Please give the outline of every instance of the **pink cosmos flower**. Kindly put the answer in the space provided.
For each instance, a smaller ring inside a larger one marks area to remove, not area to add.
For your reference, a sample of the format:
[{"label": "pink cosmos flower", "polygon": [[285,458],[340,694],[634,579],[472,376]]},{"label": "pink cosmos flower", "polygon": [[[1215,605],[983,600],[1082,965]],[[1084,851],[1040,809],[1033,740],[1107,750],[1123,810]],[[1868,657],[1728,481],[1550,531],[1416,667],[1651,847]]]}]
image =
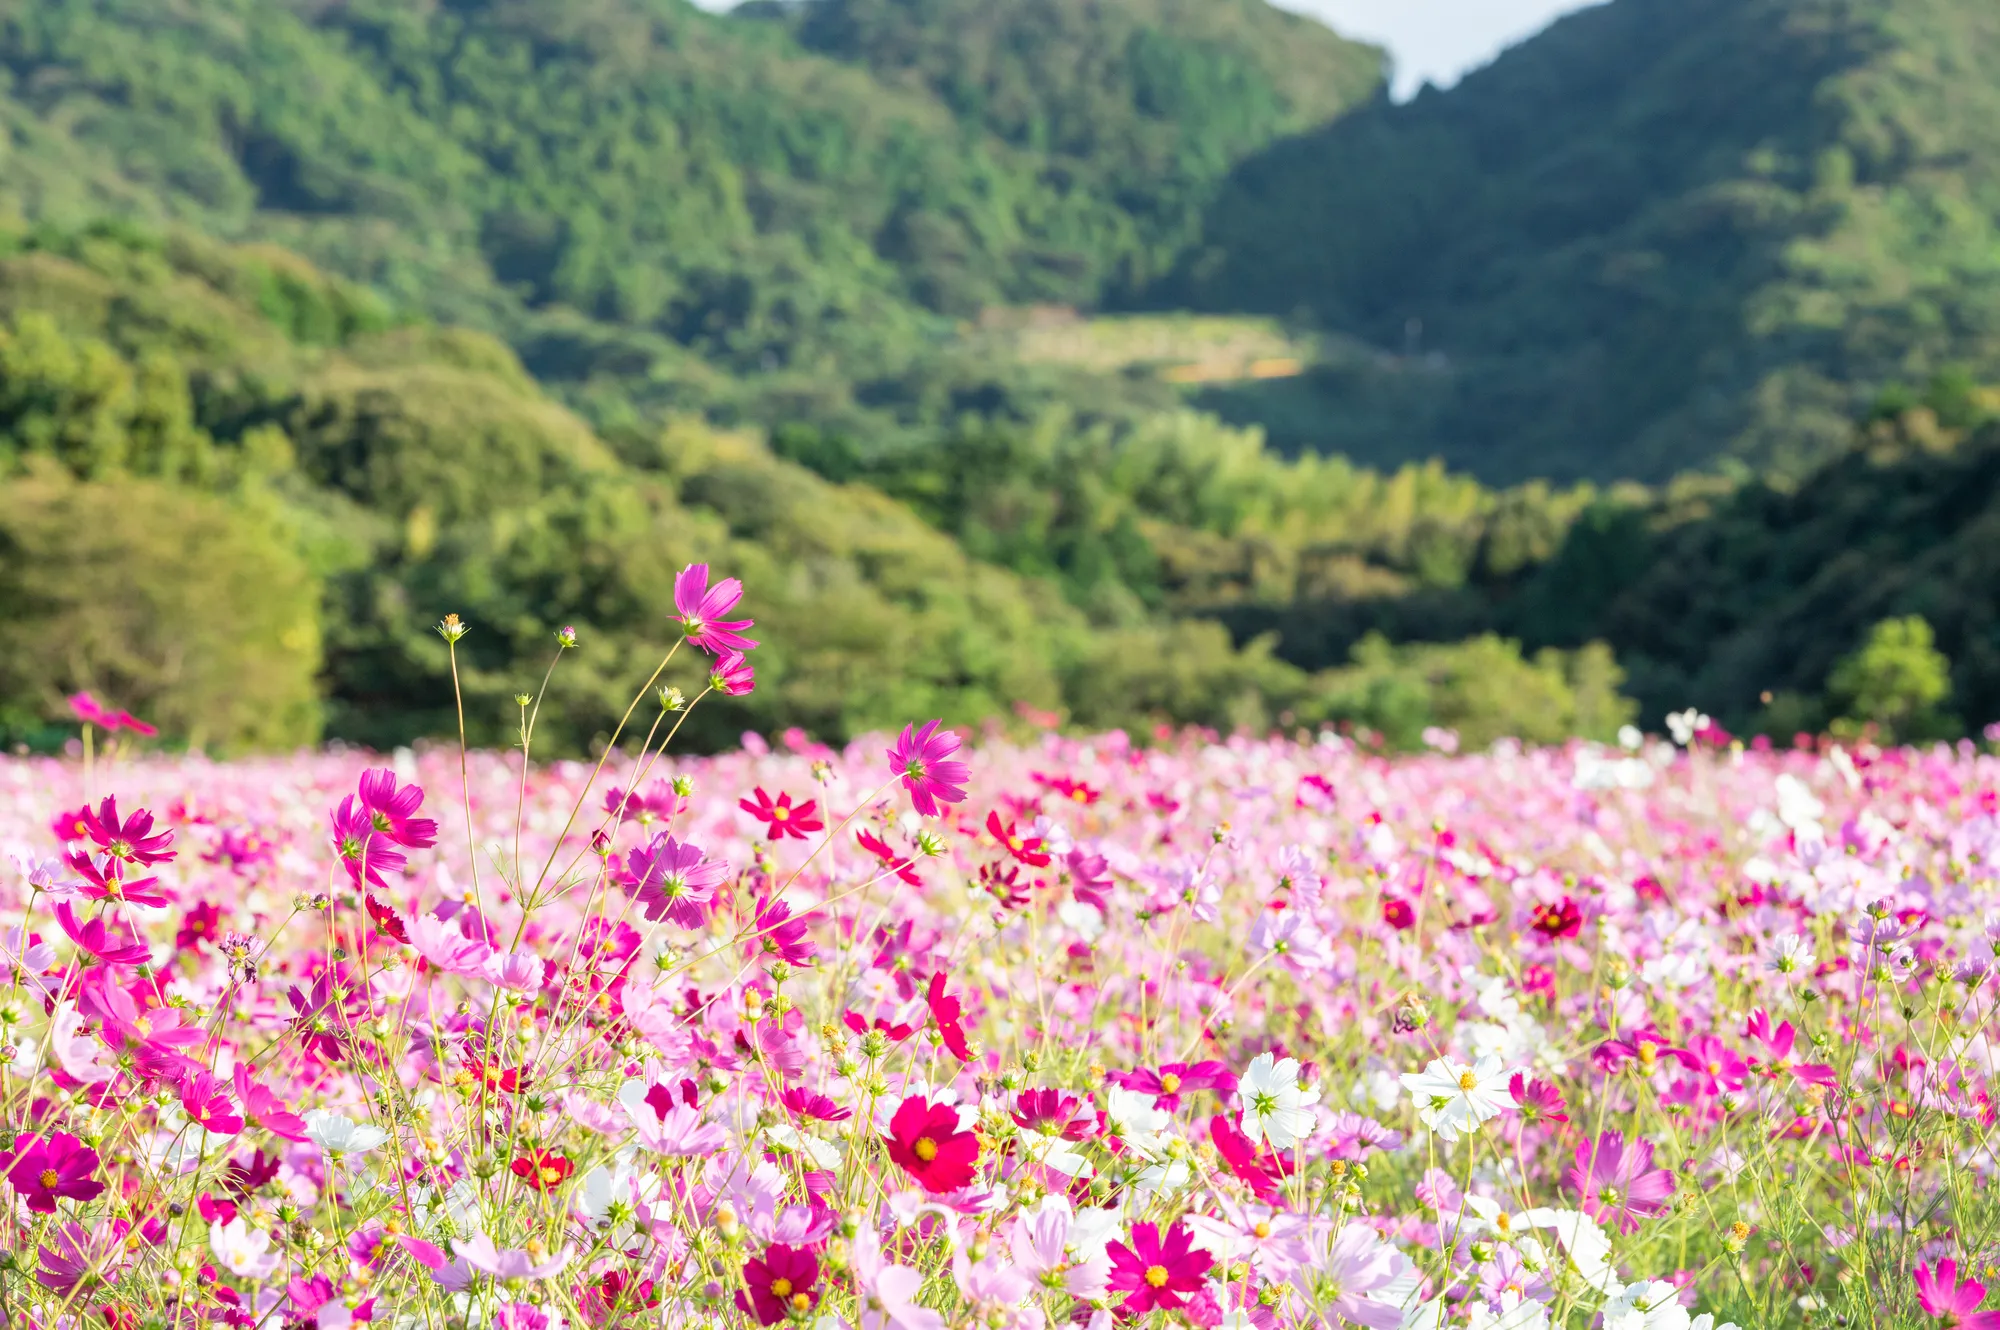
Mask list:
[{"label": "pink cosmos flower", "polygon": [[472,974],[480,971],[491,951],[485,944],[468,939],[455,927],[439,919],[433,914],[425,914],[414,919],[407,926],[409,942],[430,965],[445,973]]},{"label": "pink cosmos flower", "polygon": [[1106,1073],[1105,1079],[1108,1083],[1140,1093],[1155,1096],[1155,1107],[1171,1112],[1180,1106],[1182,1095],[1202,1091],[1213,1091],[1226,1098],[1236,1092],[1238,1079],[1223,1062],[1205,1061],[1193,1065],[1179,1062],[1163,1064],[1156,1069],[1138,1068],[1130,1071]]},{"label": "pink cosmos flower", "polygon": [[822,831],[825,824],[819,815],[815,799],[794,806],[790,793],[781,792],[774,802],[761,786],[754,790],[755,800],[744,798],[739,800],[738,807],[766,824],[766,838],[775,841],[787,838],[805,840],[808,833]]},{"label": "pink cosmos flower", "polygon": [[1662,1050],[1696,1074],[1696,1083],[1702,1093],[1711,1096],[1742,1091],[1750,1069],[1743,1058],[1714,1035],[1702,1035],[1690,1041],[1686,1048]]},{"label": "pink cosmos flower", "polygon": [[730,651],[718,658],[709,676],[709,687],[727,696],[743,696],[752,692],[755,684],[755,672],[741,651]]},{"label": "pink cosmos flower", "polygon": [[613,787],[607,791],[603,805],[605,813],[618,815],[622,822],[638,822],[644,827],[655,821],[674,817],[681,804],[669,780],[659,779],[650,783],[643,795],[636,790],[628,794],[620,788]]},{"label": "pink cosmos flower", "polygon": [[98,1153],[68,1133],[56,1132],[21,1149],[8,1173],[8,1182],[21,1194],[29,1210],[52,1215],[58,1197],[88,1202],[105,1191],[105,1184],[94,1178],[99,1162]]},{"label": "pink cosmos flower", "polygon": [[252,1080],[247,1064],[239,1062],[234,1069],[233,1082],[245,1118],[275,1135],[296,1142],[307,1141],[306,1123],[268,1088]]},{"label": "pink cosmos flower", "polygon": [[83,881],[72,884],[78,893],[89,899],[152,906],[167,906],[171,899],[158,885],[158,877],[148,877],[126,880],[121,861],[106,855],[101,859],[85,851],[72,851],[64,856],[64,862],[83,877]]},{"label": "pink cosmos flower", "polygon": [[439,824],[433,819],[415,817],[425,798],[424,790],[413,783],[400,786],[392,769],[371,769],[363,772],[358,783],[358,797],[375,830],[397,844],[407,848],[428,848],[435,845]]},{"label": "pink cosmos flower", "polygon": [[917,812],[925,816],[941,816],[940,803],[959,803],[965,798],[963,786],[970,781],[970,767],[951,756],[959,750],[961,740],[951,731],[940,731],[941,720],[932,720],[921,726],[907,726],[887,754],[892,774],[901,779]]},{"label": "pink cosmos flower", "polygon": [[1018,1269],[1036,1280],[1058,1286],[1072,1297],[1094,1302],[1108,1294],[1112,1263],[1105,1251],[1086,1249],[1072,1253],[1074,1212],[1066,1200],[1059,1196],[1047,1198],[1040,1209],[1016,1220],[1009,1247]]},{"label": "pink cosmos flower", "polygon": [[852,1111],[841,1107],[825,1095],[800,1087],[785,1090],[780,1097],[780,1103],[793,1116],[816,1121],[831,1122],[846,1121],[852,1117]]},{"label": "pink cosmos flower", "polygon": [[716,887],[730,875],[725,862],[707,860],[701,847],[661,832],[648,846],[634,849],[626,855],[621,869],[614,873],[614,880],[634,898],[649,921],[667,920],[686,928],[704,927]]},{"label": "pink cosmos flower", "polygon": [[144,866],[174,859],[176,852],[172,847],[174,833],[170,830],[153,833],[154,818],[148,810],[138,809],[122,821],[119,817],[115,797],[106,797],[94,812],[86,805],[81,811],[81,820],[89,837],[112,858]]},{"label": "pink cosmos flower", "polygon": [[119,1270],[125,1249],[122,1233],[116,1230],[92,1232],[75,1221],[67,1221],[49,1230],[48,1241],[39,1247],[40,1267],[35,1274],[37,1283],[62,1297],[69,1297],[80,1287],[94,1280],[111,1280]]},{"label": "pink cosmos flower", "polygon": [[1085,853],[1082,849],[1072,849],[1065,860],[1070,882],[1071,892],[1075,899],[1098,910],[1100,914],[1108,914],[1109,905],[1108,894],[1113,885],[1105,856]]},{"label": "pink cosmos flower", "polygon": [[1119,1310],[1127,1316],[1140,1316],[1159,1308],[1170,1310],[1184,1306],[1192,1295],[1202,1288],[1208,1271],[1215,1261],[1212,1255],[1193,1246],[1192,1235],[1183,1223],[1174,1223],[1163,1237],[1155,1223],[1134,1224],[1131,1246],[1115,1240],[1106,1247],[1111,1270],[1107,1282],[1109,1290],[1127,1295]]},{"label": "pink cosmos flower", "polygon": [[89,957],[113,967],[128,967],[147,964],[150,954],[143,942],[125,942],[113,937],[104,918],[98,917],[79,924],[70,905],[66,902],[55,906],[54,915],[58,924],[74,944]]},{"label": "pink cosmos flower", "polygon": [[1309,1259],[1293,1272],[1292,1284],[1307,1306],[1301,1324],[1341,1325],[1348,1322],[1374,1330],[1395,1330],[1403,1324],[1403,1308],[1386,1297],[1406,1274],[1410,1262],[1369,1227],[1350,1222],[1327,1240],[1318,1237],[1307,1244]]},{"label": "pink cosmos flower", "polygon": [[766,897],[758,901],[753,922],[753,932],[747,949],[752,958],[782,960],[789,965],[800,966],[810,964],[817,948],[808,935],[808,929],[804,920],[793,918],[790,907],[784,901]]},{"label": "pink cosmos flower", "polygon": [[1619,1131],[1606,1131],[1594,1143],[1586,1139],[1577,1145],[1575,1166],[1566,1171],[1566,1183],[1582,1197],[1582,1209],[1601,1224],[1615,1225],[1620,1232],[1628,1234],[1640,1228],[1642,1218],[1659,1214],[1675,1188],[1673,1176],[1665,1170],[1653,1167],[1653,1145],[1642,1139],[1628,1145]]},{"label": "pink cosmos flower", "polygon": [[743,594],[740,580],[729,578],[709,587],[709,566],[704,563],[689,565],[676,577],[674,599],[685,635],[693,645],[715,656],[746,651],[757,647],[757,642],[741,635],[754,624],[750,619],[724,621],[722,617],[736,606]]},{"label": "pink cosmos flower", "polygon": [[381,875],[385,872],[400,872],[407,867],[407,857],[397,848],[394,840],[376,828],[373,814],[360,804],[356,796],[350,795],[344,797],[332,814],[333,846],[352,884],[359,889],[364,882],[386,890],[389,885]]},{"label": "pink cosmos flower", "polygon": [[859,1296],[859,1330],[942,1330],[946,1320],[940,1312],[921,1306],[917,1299],[925,1279],[919,1271],[883,1260],[879,1239],[871,1226],[865,1226],[852,1244],[850,1263]]},{"label": "pink cosmos flower", "polygon": [[567,1246],[551,1258],[532,1251],[517,1249],[498,1249],[489,1235],[478,1233],[470,1240],[452,1239],[453,1250],[469,1267],[500,1279],[542,1279],[560,1271],[568,1264],[573,1254],[573,1249]]},{"label": "pink cosmos flower", "polygon": [[916,872],[914,862],[910,857],[899,855],[887,842],[865,830],[856,830],[857,841],[863,849],[875,857],[900,880],[911,886],[922,887],[924,882]]},{"label": "pink cosmos flower", "polygon": [[1530,1080],[1525,1073],[1516,1072],[1510,1080],[1509,1091],[1524,1120],[1530,1122],[1542,1120],[1565,1123],[1570,1121],[1565,1112],[1566,1105],[1560,1089],[1549,1082],[1538,1079]]},{"label": "pink cosmos flower", "polygon": [[181,1104],[191,1120],[215,1135],[230,1136],[241,1132],[245,1120],[212,1073],[205,1069],[198,1068],[184,1075],[180,1083]]},{"label": "pink cosmos flower", "polygon": [[2000,1312],[1980,1312],[1978,1308],[1987,1291],[1982,1283],[1969,1279],[1962,1284],[1957,1282],[1957,1266],[1954,1259],[1939,1259],[1934,1268],[1919,1263],[1912,1274],[1919,1303],[1924,1312],[1943,1321],[1944,1325],[1959,1330],[2000,1330]]}]

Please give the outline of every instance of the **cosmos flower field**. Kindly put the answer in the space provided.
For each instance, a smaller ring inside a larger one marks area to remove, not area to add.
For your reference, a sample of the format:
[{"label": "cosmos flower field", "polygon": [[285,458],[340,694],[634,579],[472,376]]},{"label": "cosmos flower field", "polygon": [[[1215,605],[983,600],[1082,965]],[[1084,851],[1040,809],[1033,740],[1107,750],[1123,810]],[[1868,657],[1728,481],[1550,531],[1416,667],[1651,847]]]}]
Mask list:
[{"label": "cosmos flower field", "polygon": [[[1043,1326],[1659,1328],[2000,1325],[1982,1306],[1996,1256],[1992,1012],[2000,763],[1972,749],[1744,751],[1709,729],[1625,745],[1382,758],[1332,734],[1267,739],[1112,735],[976,742],[931,724],[829,750],[793,733],[699,760],[661,750],[689,699],[641,691],[629,734],[601,765],[435,748],[222,762],[133,751],[0,762],[0,849],[7,851],[0,1293],[9,1326],[624,1326],[1034,1330]],[[717,647],[711,689],[754,687],[753,670],[695,587],[683,651]]]}]

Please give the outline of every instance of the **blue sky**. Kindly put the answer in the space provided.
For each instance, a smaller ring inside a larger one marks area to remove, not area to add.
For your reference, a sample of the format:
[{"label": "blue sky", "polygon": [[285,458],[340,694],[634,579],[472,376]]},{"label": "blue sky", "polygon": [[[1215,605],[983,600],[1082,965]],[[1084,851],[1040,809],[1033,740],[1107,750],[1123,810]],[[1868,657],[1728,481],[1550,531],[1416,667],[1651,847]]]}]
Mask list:
[{"label": "blue sky", "polygon": [[1498,52],[1540,30],[1557,16],[1584,7],[1588,0],[1273,0],[1285,7],[1318,17],[1343,34],[1385,45],[1394,56],[1397,70],[1395,94],[1400,100],[1413,94],[1426,79],[1440,87],[1448,86],[1464,73],[1490,61]]}]

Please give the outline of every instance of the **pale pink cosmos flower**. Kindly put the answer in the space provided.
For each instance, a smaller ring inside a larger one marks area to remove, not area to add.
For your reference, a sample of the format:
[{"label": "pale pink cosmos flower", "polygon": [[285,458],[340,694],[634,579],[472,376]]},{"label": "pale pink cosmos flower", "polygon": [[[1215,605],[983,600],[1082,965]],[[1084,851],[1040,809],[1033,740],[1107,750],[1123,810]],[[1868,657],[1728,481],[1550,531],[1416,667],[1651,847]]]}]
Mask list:
[{"label": "pale pink cosmos flower", "polygon": [[917,1299],[925,1278],[915,1269],[891,1264],[883,1258],[878,1237],[872,1228],[865,1226],[851,1245],[850,1263],[859,1295],[859,1330],[944,1330],[944,1315],[919,1305]]},{"label": "pale pink cosmos flower", "polygon": [[436,914],[425,914],[413,919],[407,926],[410,943],[431,966],[446,973],[466,975],[479,973],[492,951],[485,944],[466,938],[459,929],[437,918]]},{"label": "pale pink cosmos flower", "polygon": [[489,1235],[479,1233],[469,1240],[453,1239],[452,1246],[457,1255],[472,1268],[501,1279],[543,1279],[566,1267],[574,1253],[567,1245],[552,1258],[533,1244],[527,1249],[498,1249]]},{"label": "pale pink cosmos flower", "polygon": [[1087,1301],[1099,1301],[1107,1296],[1110,1265],[1102,1233],[1094,1233],[1077,1223],[1076,1215],[1065,1197],[1050,1196],[1038,1211],[1018,1217],[1010,1241],[1010,1251],[1019,1270],[1045,1287],[1064,1290],[1069,1296]]}]

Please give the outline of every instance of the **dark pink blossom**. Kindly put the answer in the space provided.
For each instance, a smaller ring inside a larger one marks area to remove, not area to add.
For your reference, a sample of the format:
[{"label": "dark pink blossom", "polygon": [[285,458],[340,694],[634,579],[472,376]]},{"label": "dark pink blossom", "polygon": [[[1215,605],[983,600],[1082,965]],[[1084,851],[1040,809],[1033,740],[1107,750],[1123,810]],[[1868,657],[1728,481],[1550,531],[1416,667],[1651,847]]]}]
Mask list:
[{"label": "dark pink blossom", "polygon": [[693,645],[716,656],[747,651],[757,646],[757,642],[741,635],[754,624],[749,618],[726,622],[723,617],[736,606],[743,594],[740,580],[729,577],[709,587],[709,566],[704,563],[689,565],[676,577],[674,599],[684,633]]},{"label": "dark pink blossom", "polygon": [[891,773],[900,779],[910,795],[913,807],[921,816],[941,815],[940,803],[958,803],[964,799],[964,785],[970,781],[970,767],[952,757],[960,748],[960,740],[953,731],[940,731],[941,720],[932,720],[920,726],[907,726],[887,753]]},{"label": "dark pink blossom", "polygon": [[18,1150],[15,1161],[8,1173],[8,1181],[23,1197],[27,1208],[38,1213],[54,1213],[57,1198],[87,1201],[94,1199],[105,1190],[105,1184],[94,1178],[99,1162],[97,1152],[69,1133],[55,1132]]},{"label": "dark pink blossom", "polygon": [[1577,1144],[1576,1165],[1566,1171],[1566,1183],[1582,1197],[1582,1209],[1597,1221],[1627,1234],[1639,1229],[1642,1218],[1660,1214],[1676,1185],[1670,1173],[1653,1165],[1654,1151],[1651,1143],[1642,1139],[1627,1143],[1619,1131],[1606,1131],[1594,1142],[1586,1140]]}]

